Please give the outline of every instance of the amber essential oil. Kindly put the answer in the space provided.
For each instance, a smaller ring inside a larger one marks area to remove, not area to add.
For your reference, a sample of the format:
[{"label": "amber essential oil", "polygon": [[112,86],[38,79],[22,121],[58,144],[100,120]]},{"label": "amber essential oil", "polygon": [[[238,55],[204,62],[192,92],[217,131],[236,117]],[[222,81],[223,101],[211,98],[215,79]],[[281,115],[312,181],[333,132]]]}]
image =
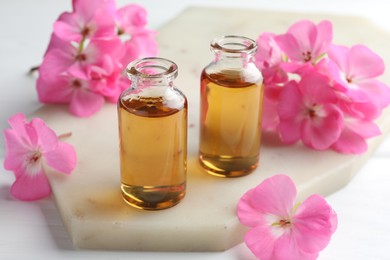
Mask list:
[{"label": "amber essential oil", "polygon": [[261,123],[263,91],[263,86],[261,82],[256,83],[249,81],[245,81],[238,71],[224,71],[218,74],[207,74],[204,69],[201,76],[201,97],[200,130],[199,159],[201,164],[210,174],[222,177],[236,177],[243,176],[251,172],[258,166],[261,137]]},{"label": "amber essential oil", "polygon": [[157,210],[172,207],[181,201],[185,195],[186,183],[186,172],[187,132],[182,130],[187,128],[187,102],[185,101],[183,106],[179,108],[173,108],[166,105],[163,97],[141,97],[137,99],[129,99],[123,98],[119,101],[118,106],[119,121],[121,174],[121,183],[122,195],[125,201],[131,205],[138,208],[150,210]]}]

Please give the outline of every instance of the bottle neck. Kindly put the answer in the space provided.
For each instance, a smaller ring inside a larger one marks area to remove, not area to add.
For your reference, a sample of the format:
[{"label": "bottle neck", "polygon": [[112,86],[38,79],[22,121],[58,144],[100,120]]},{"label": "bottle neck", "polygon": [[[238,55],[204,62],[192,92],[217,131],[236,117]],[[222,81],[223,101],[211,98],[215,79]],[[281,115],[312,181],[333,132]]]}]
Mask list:
[{"label": "bottle neck", "polygon": [[245,52],[239,53],[231,53],[220,51],[214,51],[215,58],[214,59],[214,63],[221,66],[229,68],[245,68],[249,65],[247,64],[253,63],[254,59],[254,55]]},{"label": "bottle neck", "polygon": [[178,72],[177,69],[177,65],[173,62],[169,60],[161,58],[153,57],[148,57],[150,58],[145,58],[131,62],[127,67],[127,73],[128,77],[131,81],[131,89],[136,90],[141,93],[143,89],[152,88],[173,88],[173,81],[176,77]]}]

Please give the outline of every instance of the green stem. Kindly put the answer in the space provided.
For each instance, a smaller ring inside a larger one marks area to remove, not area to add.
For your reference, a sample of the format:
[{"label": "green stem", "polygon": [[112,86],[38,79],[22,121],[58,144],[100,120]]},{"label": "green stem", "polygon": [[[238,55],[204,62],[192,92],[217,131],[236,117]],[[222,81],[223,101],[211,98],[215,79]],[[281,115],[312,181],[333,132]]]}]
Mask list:
[{"label": "green stem", "polygon": [[77,55],[81,54],[84,49],[84,44],[86,39],[86,35],[83,35],[77,51]]}]

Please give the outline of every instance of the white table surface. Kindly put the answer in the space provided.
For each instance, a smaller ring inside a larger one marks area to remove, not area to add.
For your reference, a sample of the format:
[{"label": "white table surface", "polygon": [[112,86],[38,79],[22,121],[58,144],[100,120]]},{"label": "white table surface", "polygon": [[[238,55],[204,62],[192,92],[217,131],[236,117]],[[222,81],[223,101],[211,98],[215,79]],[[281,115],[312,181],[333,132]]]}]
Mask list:
[{"label": "white table surface", "polygon": [[[0,259],[170,259],[255,259],[245,245],[241,244],[225,252],[183,253],[94,251],[74,250],[54,204],[50,198],[35,202],[22,202],[11,198],[9,191],[14,178],[12,173],[4,170],[1,165],[0,170]],[[320,255],[319,259],[328,260],[338,259],[342,260],[351,259],[355,260],[390,259],[390,137],[387,138],[347,187],[327,197],[328,201],[339,215],[339,226],[329,245]],[[66,10],[70,10],[71,0],[0,0],[0,131],[8,127],[7,119],[17,112],[28,114],[40,107],[35,90],[35,78],[26,75],[29,68],[40,63],[44,52],[47,46],[53,23],[60,13]],[[149,12],[149,28],[157,29],[187,7],[193,5],[233,7],[305,12],[319,12],[343,14],[353,14],[367,17],[390,33],[390,1],[382,0],[294,0],[251,0],[230,1],[216,0],[174,0],[146,0],[137,2],[144,6]],[[3,164],[5,154],[4,139],[1,135],[0,142],[0,164]],[[130,1],[117,1],[119,7]],[[255,16],[252,21],[256,23]]]}]

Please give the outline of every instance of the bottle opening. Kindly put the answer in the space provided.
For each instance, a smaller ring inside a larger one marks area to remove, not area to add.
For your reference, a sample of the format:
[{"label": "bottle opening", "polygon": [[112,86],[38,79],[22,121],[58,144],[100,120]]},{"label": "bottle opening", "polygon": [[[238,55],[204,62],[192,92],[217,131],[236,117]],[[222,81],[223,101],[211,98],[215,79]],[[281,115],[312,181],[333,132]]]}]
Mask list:
[{"label": "bottle opening", "polygon": [[178,71],[177,65],[173,62],[167,59],[156,57],[146,57],[148,58],[139,59],[129,63],[126,69],[129,78],[137,77],[146,78],[158,78],[162,77],[169,78],[176,78]]},{"label": "bottle opening", "polygon": [[212,50],[218,50],[223,51],[229,53],[245,53],[249,54],[254,53],[257,49],[257,45],[255,41],[249,38],[243,36],[231,35],[226,35],[228,36],[224,36],[217,38],[216,38],[212,41],[210,45]]}]

